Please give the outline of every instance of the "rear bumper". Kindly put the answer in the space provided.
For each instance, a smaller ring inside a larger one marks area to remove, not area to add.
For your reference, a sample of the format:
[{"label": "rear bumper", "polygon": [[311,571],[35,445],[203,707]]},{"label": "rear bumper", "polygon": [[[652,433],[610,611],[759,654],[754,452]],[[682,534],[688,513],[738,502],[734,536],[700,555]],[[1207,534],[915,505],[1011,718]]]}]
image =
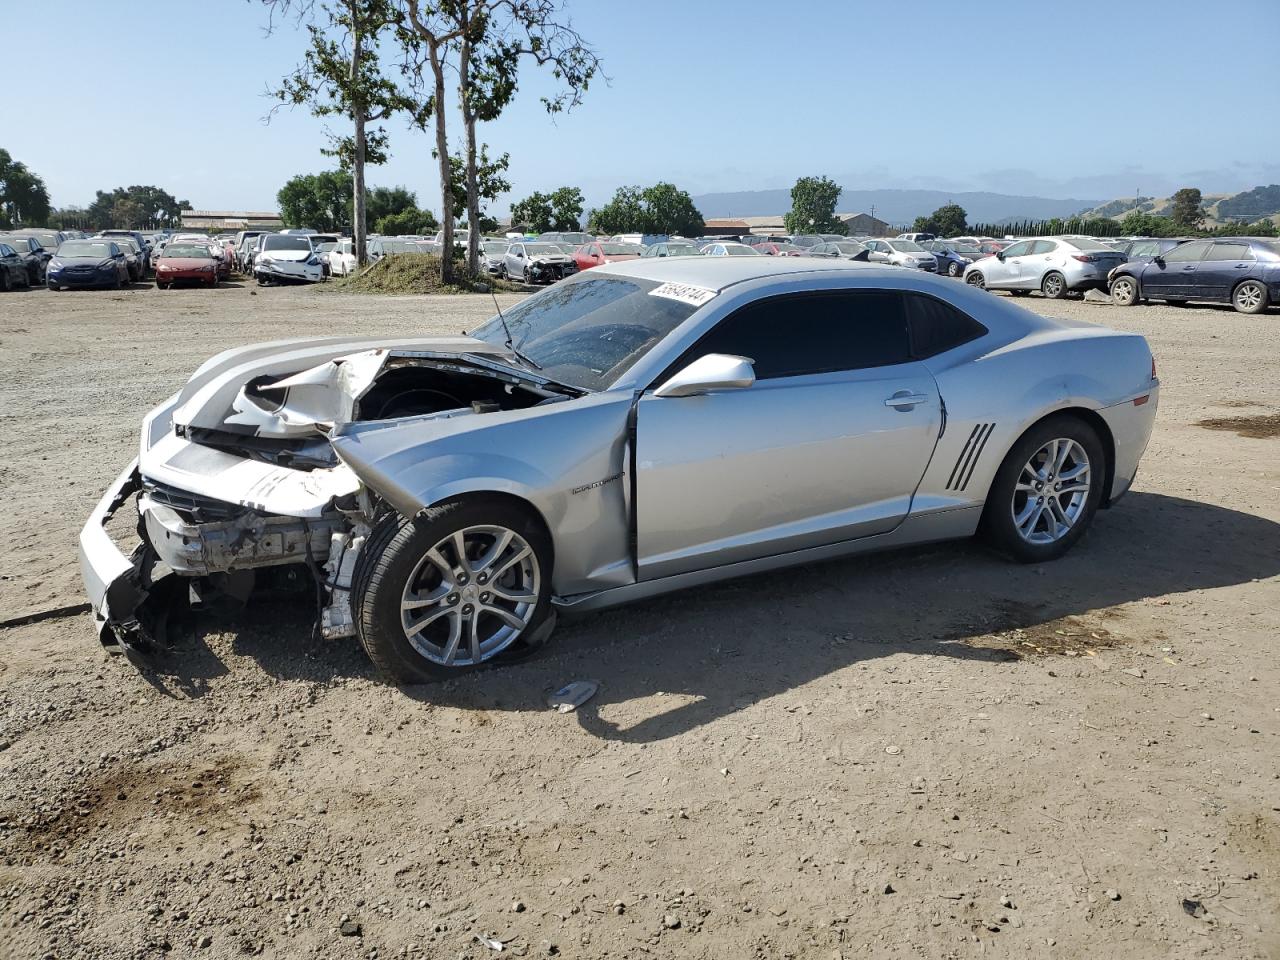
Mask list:
[{"label": "rear bumper", "polygon": [[1136,396],[1098,411],[1110,430],[1114,444],[1115,461],[1111,486],[1107,492],[1107,500],[1113,503],[1126,493],[1132,484],[1142,457],[1148,445],[1156,417],[1159,395],[1159,381],[1153,381],[1149,389]]}]

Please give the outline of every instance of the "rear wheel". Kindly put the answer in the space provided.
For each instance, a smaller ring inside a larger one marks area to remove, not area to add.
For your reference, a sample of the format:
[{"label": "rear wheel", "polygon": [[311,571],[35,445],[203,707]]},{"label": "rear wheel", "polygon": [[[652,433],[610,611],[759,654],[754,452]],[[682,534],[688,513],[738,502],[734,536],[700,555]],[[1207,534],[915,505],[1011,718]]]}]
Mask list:
[{"label": "rear wheel", "polygon": [[1116,278],[1111,285],[1110,292],[1112,300],[1116,305],[1128,307],[1137,303],[1140,298],[1140,292],[1137,280],[1130,276],[1121,276]]},{"label": "rear wheel", "polygon": [[986,287],[984,275],[979,271],[976,270],[969,273],[965,278],[966,284],[982,289]]},{"label": "rear wheel", "polygon": [[1232,303],[1236,311],[1247,314],[1256,314],[1264,312],[1268,305],[1268,296],[1266,287],[1260,282],[1255,280],[1246,280],[1237,286],[1232,297]]},{"label": "rear wheel", "polygon": [[987,498],[982,524],[985,535],[995,547],[1020,562],[1031,563],[1055,559],[1063,555],[1084,534],[1102,498],[1106,468],[1104,448],[1094,428],[1074,415],[1057,415],[1034,426],[1014,445],[998,470]]},{"label": "rear wheel", "polygon": [[1062,274],[1052,270],[1043,277],[1041,284],[1041,292],[1047,299],[1062,299],[1067,293],[1067,284]]},{"label": "rear wheel", "polygon": [[395,515],[387,517],[367,542],[357,567],[352,597],[361,643],[377,667],[400,683],[415,683],[456,674],[530,653],[544,642],[552,622],[550,612],[551,543],[541,523],[524,509],[500,497],[481,496],[446,502],[409,522]]}]

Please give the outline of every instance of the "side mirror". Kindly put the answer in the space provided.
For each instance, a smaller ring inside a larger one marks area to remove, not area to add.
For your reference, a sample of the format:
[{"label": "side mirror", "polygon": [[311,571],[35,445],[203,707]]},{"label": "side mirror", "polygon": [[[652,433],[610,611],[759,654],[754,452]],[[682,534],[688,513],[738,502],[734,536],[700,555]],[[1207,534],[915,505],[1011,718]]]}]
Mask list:
[{"label": "side mirror", "polygon": [[998,260],[1003,261],[1005,260],[1005,253],[1002,251],[997,251],[995,254]]},{"label": "side mirror", "polygon": [[699,395],[714,390],[746,388],[754,384],[755,378],[752,361],[744,357],[721,354],[707,354],[692,362],[656,389],[655,396],[674,398]]},{"label": "side mirror", "polygon": [[1157,254],[1152,258],[1152,262],[1158,266],[1162,267],[1166,264],[1162,255]]}]

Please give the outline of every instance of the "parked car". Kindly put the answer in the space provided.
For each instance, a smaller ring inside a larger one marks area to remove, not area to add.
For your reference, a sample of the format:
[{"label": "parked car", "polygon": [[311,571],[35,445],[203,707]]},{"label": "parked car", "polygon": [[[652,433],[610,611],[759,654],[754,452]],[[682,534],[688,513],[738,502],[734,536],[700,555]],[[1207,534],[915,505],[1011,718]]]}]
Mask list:
[{"label": "parked car", "polygon": [[[488,273],[495,276],[501,273],[504,258],[510,243],[504,240],[486,240],[481,244],[480,255],[485,268]],[[556,249],[564,255],[565,251],[561,245],[555,244]]]},{"label": "parked car", "polygon": [[699,255],[701,251],[692,243],[686,242],[667,241],[653,244],[647,247],[642,255],[643,258],[656,258],[694,256]]},{"label": "parked car", "polygon": [[802,248],[808,248],[822,243],[827,242],[823,237],[816,235],[794,235],[789,238],[789,242],[793,245]]},{"label": "parked car", "polygon": [[354,272],[358,266],[353,239],[342,239],[337,242],[327,255],[330,276],[346,276]]},{"label": "parked car", "polygon": [[428,240],[393,237],[374,237],[367,242],[368,257],[370,261],[375,261],[389,254],[434,255],[440,255],[441,245],[437,242]]},{"label": "parked car", "polygon": [[991,290],[1008,290],[1020,295],[1036,289],[1049,299],[1059,299],[1071,292],[1107,289],[1107,274],[1125,261],[1123,255],[1099,242],[1085,238],[1043,237],[1015,242],[1003,250],[966,268],[963,275],[966,283]]},{"label": "parked car", "polygon": [[11,246],[0,239],[0,291],[8,292],[17,288],[29,289],[32,285],[27,259]]},{"label": "parked car", "polygon": [[800,256],[805,254],[806,249],[784,241],[778,241],[765,240],[750,245],[763,255],[774,256]]},{"label": "parked car", "polygon": [[[973,247],[960,247],[951,241],[937,240],[927,240],[920,243],[921,247],[934,255],[938,272],[953,277],[958,277],[962,275],[965,268],[973,261],[980,258],[981,254]],[[960,252],[963,250],[972,251],[972,255]]]},{"label": "parked car", "polygon": [[564,253],[557,244],[534,242],[512,242],[504,253],[499,274],[502,278],[522,281],[528,283],[553,283],[577,271],[574,258]]},{"label": "parked car", "polygon": [[868,247],[856,241],[845,240],[822,243],[809,248],[804,252],[811,256],[842,259],[859,262],[869,262],[870,252]]},{"label": "parked car", "polygon": [[978,247],[983,256],[993,256],[1008,247],[1014,241],[987,239],[980,242]]},{"label": "parked car", "polygon": [[144,278],[151,267],[151,256],[152,246],[140,231],[121,229],[107,229],[99,232],[98,237],[108,237],[115,240],[126,239],[133,241],[136,248],[139,262],[139,273],[134,279]]},{"label": "parked car", "polygon": [[751,246],[736,242],[716,242],[703,248],[701,252],[703,256],[718,257],[739,257],[746,256],[750,257],[763,256],[762,252]]},{"label": "parked car", "polygon": [[581,271],[607,264],[623,262],[640,257],[644,252],[644,247],[638,244],[620,243],[605,241],[593,241],[577,247],[573,258],[577,270]]},{"label": "parked car", "polygon": [[130,281],[129,261],[119,242],[109,238],[91,239],[66,241],[59,245],[58,253],[48,262],[45,281],[49,290],[56,291],[65,288],[90,287],[106,287],[119,290]]},{"label": "parked car", "polygon": [[[233,349],[204,363],[184,387],[145,416],[138,453],[94,507],[80,535],[81,568],[99,637],[108,649],[144,657],[155,643],[149,628],[195,584],[208,602],[222,583],[244,592],[251,569],[263,578],[282,567],[316,586],[324,637],[356,636],[379,668],[401,682],[416,682],[526,655],[549,640],[559,610],[589,611],[734,577],[877,550],[980,534],[1015,561],[1043,564],[1064,555],[1130,486],[1150,436],[1160,393],[1150,349],[1142,336],[1036,316],[1007,301],[921,273],[799,258],[650,258],[588,270],[506,309],[467,336],[295,340]],[[140,544],[128,558],[106,532],[112,516],[137,504]]]},{"label": "parked car", "polygon": [[895,239],[874,239],[866,243],[869,253],[869,261],[935,272],[937,271],[937,261],[935,257],[914,241]]},{"label": "parked car", "polygon": [[575,247],[594,242],[596,238],[588,233],[577,231],[552,231],[539,234],[535,239],[540,242],[566,243]]},{"label": "parked car", "polygon": [[32,237],[48,256],[52,256],[57,250],[60,245],[67,238],[64,232],[39,228],[21,228],[8,231],[12,235],[23,235]]},{"label": "parked car", "polygon": [[268,285],[273,282],[287,281],[319,282],[324,278],[319,256],[315,253],[308,235],[282,233],[266,235],[254,266],[255,277],[259,285]]},{"label": "parked car", "polygon": [[116,243],[125,255],[128,267],[129,282],[135,282],[145,277],[144,257],[135,240],[128,236],[113,236],[111,237],[100,237],[96,239],[107,239]]},{"label": "parked car", "polygon": [[54,252],[45,250],[35,238],[27,234],[15,233],[0,233],[0,240],[13,249],[23,262],[27,271],[30,285],[43,284],[48,263]]},{"label": "parked car", "polygon": [[914,242],[918,244],[930,240],[936,239],[936,234],[925,232],[908,232],[899,234],[895,239],[897,240]]},{"label": "parked car", "polygon": [[1180,306],[1190,301],[1229,303],[1239,312],[1249,314],[1263,313],[1270,304],[1280,302],[1280,240],[1257,238],[1224,238],[1209,240],[1193,240],[1180,244],[1150,260],[1130,260],[1112,271],[1109,278],[1111,298],[1116,305],[1131,306],[1140,301],[1155,299]]},{"label": "parked car", "polygon": [[198,242],[175,241],[166,245],[155,262],[156,289],[165,290],[180,284],[194,284],[213,288],[217,286],[222,272],[222,262],[220,256],[209,245]]}]

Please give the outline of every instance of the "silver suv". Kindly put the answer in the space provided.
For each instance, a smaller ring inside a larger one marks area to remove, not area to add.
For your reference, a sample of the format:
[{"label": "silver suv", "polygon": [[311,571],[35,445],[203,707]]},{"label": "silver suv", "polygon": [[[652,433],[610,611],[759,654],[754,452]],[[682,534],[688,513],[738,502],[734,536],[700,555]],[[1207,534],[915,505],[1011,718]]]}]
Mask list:
[{"label": "silver suv", "polygon": [[1047,299],[1060,299],[1072,291],[1107,290],[1107,274],[1126,260],[1123,254],[1095,240],[1077,237],[1045,237],[1018,241],[992,256],[976,261],[964,270],[965,283],[993,290],[1008,290],[1017,294],[1039,289]]}]

